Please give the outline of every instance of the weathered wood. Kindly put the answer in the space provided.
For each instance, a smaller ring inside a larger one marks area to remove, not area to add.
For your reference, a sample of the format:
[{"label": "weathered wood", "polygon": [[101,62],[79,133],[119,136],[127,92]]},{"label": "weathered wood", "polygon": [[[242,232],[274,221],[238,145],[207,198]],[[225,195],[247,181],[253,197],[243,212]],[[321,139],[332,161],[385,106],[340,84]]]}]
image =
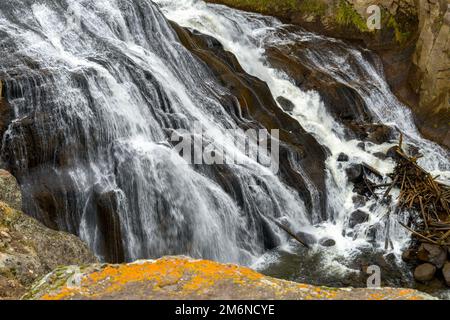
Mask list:
[{"label": "weathered wood", "polygon": [[295,234],[286,226],[271,217],[268,218],[281,229],[286,232],[286,233],[297,241],[301,244],[307,248],[309,248],[309,245],[307,244],[302,240]]}]

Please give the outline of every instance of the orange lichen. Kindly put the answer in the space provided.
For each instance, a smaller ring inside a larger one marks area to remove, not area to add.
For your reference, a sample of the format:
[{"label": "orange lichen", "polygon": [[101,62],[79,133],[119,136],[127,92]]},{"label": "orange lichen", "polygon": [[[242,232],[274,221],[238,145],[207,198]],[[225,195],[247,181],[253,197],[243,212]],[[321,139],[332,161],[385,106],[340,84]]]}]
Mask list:
[{"label": "orange lichen", "polygon": [[366,289],[344,290],[335,288],[319,287],[266,277],[248,268],[232,265],[226,265],[211,261],[174,257],[168,257],[157,260],[120,265],[94,265],[78,275],[82,277],[78,286],[71,286],[66,283],[59,287],[52,288],[39,298],[44,299],[75,299],[79,298],[96,299],[116,297],[117,298],[127,298],[130,294],[136,297],[147,299],[162,297],[161,296],[178,299],[194,297],[213,297],[224,293],[224,288],[231,288],[224,294],[231,294],[231,297],[243,295],[248,298],[258,298],[265,297],[277,299],[369,299],[373,300],[407,298],[412,299],[423,299],[413,290],[392,289],[380,290]]}]

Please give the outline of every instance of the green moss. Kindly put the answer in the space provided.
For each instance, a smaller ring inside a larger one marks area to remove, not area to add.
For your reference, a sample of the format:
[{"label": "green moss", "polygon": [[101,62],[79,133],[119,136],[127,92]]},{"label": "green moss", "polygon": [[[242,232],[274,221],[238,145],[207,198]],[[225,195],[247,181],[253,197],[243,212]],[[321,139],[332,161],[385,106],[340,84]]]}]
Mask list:
[{"label": "green moss", "polygon": [[363,32],[369,31],[366,21],[357,13],[351,5],[344,0],[341,0],[338,5],[336,13],[336,21],[339,25],[346,26],[354,26],[359,30]]},{"label": "green moss", "polygon": [[410,32],[406,31],[402,31],[400,26],[397,21],[396,21],[394,16],[391,15],[388,20],[387,25],[388,27],[393,28],[393,29],[395,33],[395,38],[397,42],[401,44],[405,43],[408,39],[410,35]]},{"label": "green moss", "polygon": [[313,14],[317,16],[324,15],[327,7],[325,3],[324,3],[319,0],[305,0],[300,3],[299,8],[300,12],[305,12]]},{"label": "green moss", "polygon": [[271,13],[283,11],[288,11],[298,9],[299,0],[222,0],[218,1],[210,0],[208,2],[224,4],[233,7],[240,8],[244,8],[248,10],[255,11],[262,13]]}]

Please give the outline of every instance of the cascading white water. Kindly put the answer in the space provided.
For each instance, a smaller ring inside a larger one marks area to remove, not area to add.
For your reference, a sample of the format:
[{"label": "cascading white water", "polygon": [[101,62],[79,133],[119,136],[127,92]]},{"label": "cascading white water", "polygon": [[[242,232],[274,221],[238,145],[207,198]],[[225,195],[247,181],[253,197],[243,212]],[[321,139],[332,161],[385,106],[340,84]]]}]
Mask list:
[{"label": "cascading white water", "polygon": [[[351,255],[355,248],[369,246],[366,239],[369,227],[378,225],[382,231],[377,234],[376,241],[384,248],[385,230],[389,224],[394,247],[394,253],[398,254],[409,238],[408,234],[397,222],[398,217],[391,215],[386,219],[387,206],[369,201],[364,208],[370,213],[369,221],[355,228],[355,235],[349,236],[346,232],[349,214],[356,209],[352,199],[355,194],[345,175],[345,166],[337,161],[338,156],[342,151],[351,157],[348,164],[366,162],[384,174],[393,170],[394,162],[387,160],[381,160],[372,154],[380,151],[385,152],[395,144],[385,143],[381,145],[368,144],[365,151],[358,147],[359,140],[345,138],[343,125],[329,114],[316,92],[304,92],[297,87],[289,76],[271,66],[265,55],[265,49],[270,46],[275,47],[291,43],[311,42],[307,54],[309,64],[331,76],[337,81],[343,83],[356,90],[368,107],[373,117],[381,123],[397,127],[403,134],[407,143],[417,146],[424,151],[425,157],[419,160],[419,164],[446,182],[450,181],[450,162],[448,152],[437,145],[421,137],[414,124],[411,111],[399,102],[390,90],[381,70],[365,59],[361,51],[338,40],[327,38],[307,32],[283,32],[284,25],[274,18],[243,12],[220,5],[206,4],[202,1],[192,0],[156,0],[167,17],[183,26],[194,29],[218,39],[226,49],[235,55],[246,72],[259,78],[267,83],[274,97],[284,96],[294,103],[295,107],[292,114],[306,130],[312,133],[320,143],[328,148],[331,153],[327,160],[327,196],[329,212],[335,214],[331,220],[316,224],[316,234],[333,238],[338,242],[329,254],[330,260],[339,255]],[[314,42],[325,41],[339,46],[339,50],[324,52],[314,49]]]},{"label": "cascading white water", "polygon": [[[237,128],[237,124],[225,111],[217,97],[227,91],[217,83],[206,68],[179,43],[174,32],[162,15],[149,0],[116,1],[112,0],[53,0],[46,1],[8,0],[3,2],[0,12],[0,28],[2,47],[11,49],[0,60],[0,76],[4,81],[8,100],[14,111],[14,120],[4,136],[2,153],[13,165],[14,170],[22,174],[20,179],[26,195],[34,194],[35,198],[28,198],[31,211],[44,221],[41,208],[56,196],[63,200],[56,219],[57,227],[80,235],[104,259],[105,238],[116,232],[121,232],[125,261],[171,254],[183,254],[211,259],[248,264],[265,252],[262,225],[265,217],[286,218],[294,225],[307,227],[309,223],[303,201],[273,173],[241,152],[226,129]],[[244,163],[229,166],[229,171],[244,196],[240,205],[204,172],[186,164],[167,142],[167,134],[182,129],[192,132],[196,122],[201,124],[210,143],[241,157]],[[118,217],[108,223],[119,230],[100,230],[101,209],[113,207]],[[275,227],[272,231],[279,241],[286,241],[286,235]],[[30,154],[33,145],[39,145],[44,152],[40,154]],[[94,201],[104,205],[100,209],[94,205]]]}]

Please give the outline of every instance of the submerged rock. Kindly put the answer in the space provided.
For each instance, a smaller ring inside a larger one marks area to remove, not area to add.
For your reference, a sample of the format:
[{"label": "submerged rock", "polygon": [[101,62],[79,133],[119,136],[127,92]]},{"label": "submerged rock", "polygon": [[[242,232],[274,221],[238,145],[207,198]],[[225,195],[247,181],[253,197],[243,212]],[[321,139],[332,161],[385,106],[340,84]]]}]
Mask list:
[{"label": "submerged rock", "polygon": [[313,235],[309,233],[305,232],[297,232],[296,235],[298,238],[302,240],[302,242],[308,245],[312,245],[317,243],[317,238]]},{"label": "submerged rock", "polygon": [[376,152],[372,154],[374,155],[374,156],[382,160],[384,160],[388,157],[387,156],[385,153],[381,152]]},{"label": "submerged rock", "polygon": [[290,100],[282,96],[280,96],[276,98],[276,101],[280,104],[284,111],[290,112],[294,110],[295,106]]},{"label": "submerged rock", "polygon": [[350,216],[349,222],[349,226],[350,228],[354,228],[357,225],[368,221],[369,219],[369,214],[361,210],[357,210],[353,212],[352,212]]},{"label": "submerged rock", "polygon": [[338,157],[337,161],[341,162],[345,162],[349,161],[349,156],[344,153],[340,153]]},{"label": "submerged rock", "polygon": [[363,169],[362,165],[358,164],[354,164],[345,170],[349,181],[355,183],[361,182],[361,181],[363,178]]},{"label": "submerged rock", "polygon": [[424,281],[429,281],[433,279],[437,269],[435,266],[429,263],[425,263],[416,267],[415,271],[414,272],[414,277],[417,281],[426,282]]},{"label": "submerged rock", "polygon": [[328,238],[322,238],[319,242],[319,244],[325,247],[330,247],[335,246],[336,243],[334,239]]},{"label": "submerged rock", "polygon": [[430,296],[412,289],[402,289],[384,288],[380,289],[350,288],[342,289],[316,286],[276,279],[259,273],[248,268],[230,264],[225,264],[204,260],[196,260],[185,257],[165,257],[157,260],[139,261],[135,263],[118,265],[104,264],[98,264],[82,267],[75,266],[60,268],[35,283],[23,299],[64,300],[91,299],[106,299],[110,300],[133,299],[141,300],[164,299],[182,300],[187,299],[228,299],[232,300],[255,299],[263,299],[350,300],[411,299],[434,299]]}]

